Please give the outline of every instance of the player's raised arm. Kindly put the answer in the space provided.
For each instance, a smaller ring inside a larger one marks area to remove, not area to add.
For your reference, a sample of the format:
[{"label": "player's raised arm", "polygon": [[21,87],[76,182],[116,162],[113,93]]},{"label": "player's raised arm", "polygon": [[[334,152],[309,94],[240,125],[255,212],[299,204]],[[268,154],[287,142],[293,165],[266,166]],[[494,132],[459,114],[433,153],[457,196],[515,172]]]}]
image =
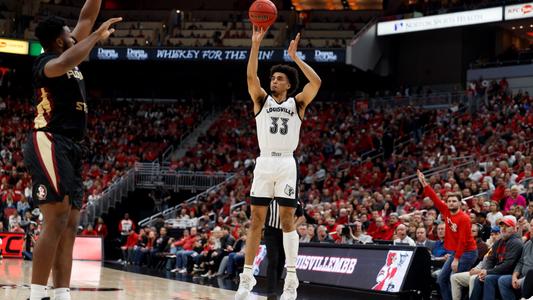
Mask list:
[{"label": "player's raised arm", "polygon": [[298,44],[300,40],[300,33],[298,33],[295,39],[291,41],[289,47],[288,52],[293,61],[297,64],[304,74],[309,81],[304,87],[302,91],[296,95],[295,100],[301,105],[300,109],[304,110],[307,106],[314,99],[318,92],[321,85],[321,80],[317,73],[297,55],[297,50]]},{"label": "player's raised arm", "polygon": [[103,23],[98,29],[81,42],[73,46],[64,52],[58,57],[49,61],[44,68],[45,77],[52,78],[61,76],[80,64],[87,57],[94,46],[100,41],[107,39],[114,31],[114,29],[109,27],[123,19],[121,18],[112,18]]},{"label": "player's raised arm", "polygon": [[265,90],[261,87],[259,79],[257,75],[258,65],[258,58],[260,45],[268,28],[259,28],[254,25],[253,28],[252,40],[252,44],[248,63],[247,68],[247,76],[248,90],[254,104],[254,113],[257,114],[260,110],[262,105],[261,101],[263,101],[267,94]]},{"label": "player's raised arm", "polygon": [[91,32],[100,10],[102,0],[86,0],[86,1],[82,9],[76,26],[72,31],[72,35],[78,43],[89,36]]}]

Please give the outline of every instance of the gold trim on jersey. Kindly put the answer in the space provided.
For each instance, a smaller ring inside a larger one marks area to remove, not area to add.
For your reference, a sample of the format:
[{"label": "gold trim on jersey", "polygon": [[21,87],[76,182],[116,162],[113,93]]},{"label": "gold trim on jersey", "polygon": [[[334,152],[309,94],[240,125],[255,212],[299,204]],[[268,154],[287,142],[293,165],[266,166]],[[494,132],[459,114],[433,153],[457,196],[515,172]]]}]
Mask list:
[{"label": "gold trim on jersey", "polygon": [[43,128],[47,126],[48,122],[45,116],[45,114],[49,114],[52,110],[50,102],[48,97],[48,93],[45,87],[40,89],[41,93],[40,96],[41,100],[37,106],[36,108],[37,110],[37,115],[34,120],[34,129],[38,129]]},{"label": "gold trim on jersey", "polygon": [[58,178],[58,174],[56,173],[57,167],[55,162],[53,144],[50,138],[47,133],[41,131],[37,131],[36,133],[37,149],[42,163],[47,173],[53,187],[57,193],[59,193]]}]

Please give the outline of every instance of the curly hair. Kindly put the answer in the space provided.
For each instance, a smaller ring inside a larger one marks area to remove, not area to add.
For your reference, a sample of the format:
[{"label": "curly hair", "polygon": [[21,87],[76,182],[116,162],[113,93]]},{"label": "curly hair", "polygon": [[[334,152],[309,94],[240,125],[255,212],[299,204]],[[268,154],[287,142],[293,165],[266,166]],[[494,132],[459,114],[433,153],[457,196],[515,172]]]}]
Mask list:
[{"label": "curly hair", "polygon": [[285,74],[287,77],[291,86],[287,93],[290,97],[297,89],[299,84],[299,76],[298,72],[295,68],[288,65],[278,64],[280,65],[275,65],[271,68],[270,73],[270,77],[272,77],[274,73],[279,72]]},{"label": "curly hair", "polygon": [[53,16],[40,22],[37,26],[35,30],[35,35],[45,50],[49,49],[53,44],[56,39],[62,34],[66,25],[65,21],[63,19]]}]

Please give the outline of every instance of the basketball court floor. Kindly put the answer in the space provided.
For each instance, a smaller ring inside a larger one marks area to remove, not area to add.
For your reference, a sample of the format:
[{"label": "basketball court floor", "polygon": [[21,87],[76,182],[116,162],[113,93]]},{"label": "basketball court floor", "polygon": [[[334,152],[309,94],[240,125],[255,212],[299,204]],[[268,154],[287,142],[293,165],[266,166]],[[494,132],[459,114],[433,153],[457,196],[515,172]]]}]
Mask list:
[{"label": "basketball court floor", "polygon": [[[105,263],[89,261],[74,261],[72,273],[71,287],[73,300],[130,300],[134,299],[147,300],[233,300],[237,284],[234,280],[218,278],[207,279],[135,266],[124,266],[114,263]],[[0,263],[0,300],[26,300],[29,296],[29,289],[31,274],[31,262],[18,259],[2,259]],[[298,294],[298,300],[370,299],[383,300],[387,298],[367,296],[354,296],[353,291],[310,284],[300,283]],[[254,292],[248,300],[269,300],[276,299],[276,297],[266,297],[266,284],[263,278],[258,278],[258,283],[254,288]],[[282,281],[278,287],[278,300],[282,289]]]},{"label": "basketball court floor", "polygon": [[[190,299],[209,300],[234,300],[234,291],[175,280],[117,270],[102,266],[101,262],[74,261],[72,277],[72,299],[81,300],[129,300],[133,299],[154,300],[186,300]],[[0,261],[0,300],[26,300],[29,296],[29,287],[31,275],[31,262],[15,259],[5,259]],[[257,300],[266,298],[254,294],[251,299]]]}]

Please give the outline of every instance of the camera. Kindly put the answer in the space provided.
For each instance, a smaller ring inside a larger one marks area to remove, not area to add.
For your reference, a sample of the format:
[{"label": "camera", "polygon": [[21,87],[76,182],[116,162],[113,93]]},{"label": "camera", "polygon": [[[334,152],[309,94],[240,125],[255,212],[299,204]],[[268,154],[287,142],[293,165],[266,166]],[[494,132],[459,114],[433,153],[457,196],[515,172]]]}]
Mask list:
[{"label": "camera", "polygon": [[344,226],[346,227],[342,228],[342,233],[340,234],[347,236],[349,236],[350,232],[350,228],[348,226]]}]

